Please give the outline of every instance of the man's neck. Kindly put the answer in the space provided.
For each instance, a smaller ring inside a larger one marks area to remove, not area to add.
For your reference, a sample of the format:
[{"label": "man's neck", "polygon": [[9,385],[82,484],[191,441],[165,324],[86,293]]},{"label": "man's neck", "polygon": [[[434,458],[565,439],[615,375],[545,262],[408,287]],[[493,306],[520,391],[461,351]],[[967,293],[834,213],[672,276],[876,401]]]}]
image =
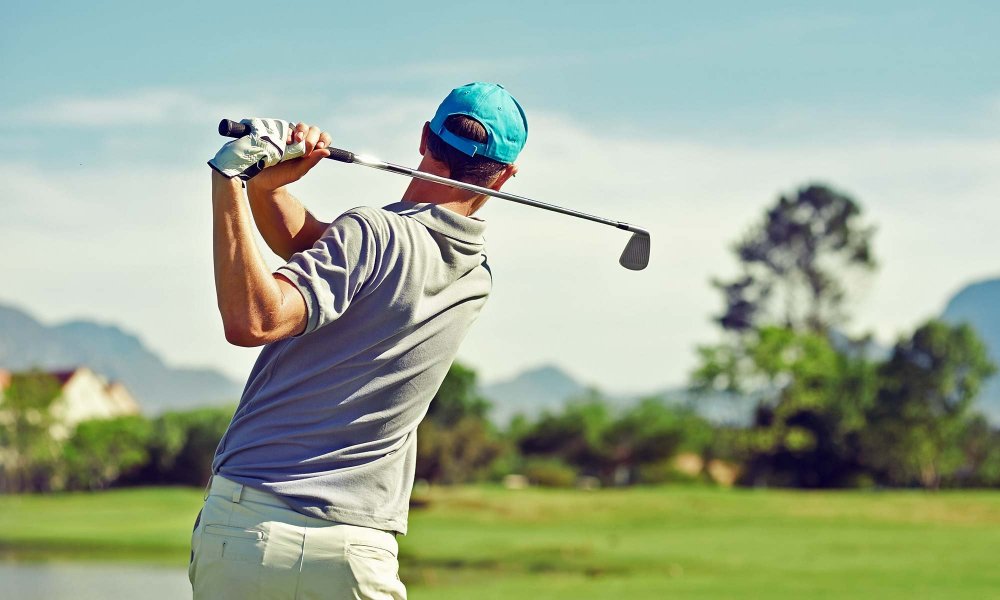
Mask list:
[{"label": "man's neck", "polygon": [[[480,195],[472,195],[466,191],[440,184],[417,179],[412,179],[401,198],[402,201],[417,203],[428,203],[435,204],[464,216],[471,216],[486,202],[486,196]],[[438,168],[434,161],[424,159],[421,163],[418,170],[443,177],[449,177],[448,171]]]}]

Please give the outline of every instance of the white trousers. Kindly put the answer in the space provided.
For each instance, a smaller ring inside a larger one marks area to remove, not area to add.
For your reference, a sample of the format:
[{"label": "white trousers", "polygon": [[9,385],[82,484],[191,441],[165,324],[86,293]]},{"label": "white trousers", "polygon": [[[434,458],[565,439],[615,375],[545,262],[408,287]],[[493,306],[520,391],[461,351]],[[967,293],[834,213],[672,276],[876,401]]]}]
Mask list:
[{"label": "white trousers", "polygon": [[216,475],[210,484],[205,503],[192,535],[192,558],[189,570],[195,600],[258,599],[323,600],[406,600],[406,590],[398,576],[398,545],[393,534],[385,531],[313,518],[294,511],[277,496],[247,487]]}]

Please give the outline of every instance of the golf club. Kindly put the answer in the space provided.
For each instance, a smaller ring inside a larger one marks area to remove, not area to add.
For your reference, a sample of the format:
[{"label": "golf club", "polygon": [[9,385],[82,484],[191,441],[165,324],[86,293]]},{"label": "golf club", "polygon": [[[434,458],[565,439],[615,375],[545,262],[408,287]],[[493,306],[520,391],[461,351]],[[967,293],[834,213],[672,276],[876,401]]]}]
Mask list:
[{"label": "golf club", "polygon": [[[618,262],[625,268],[638,271],[648,266],[650,247],[650,233],[644,229],[627,223],[588,214],[512,194],[438,176],[395,164],[384,162],[373,157],[357,154],[346,150],[330,147],[330,154],[327,158],[346,163],[361,165],[409,177],[433,182],[526,205],[580,218],[626,230],[633,234],[622,253]],[[227,137],[238,138],[251,134],[251,126],[224,118],[219,125],[219,134]],[[264,168],[263,161],[249,170],[246,174],[253,176]]]}]

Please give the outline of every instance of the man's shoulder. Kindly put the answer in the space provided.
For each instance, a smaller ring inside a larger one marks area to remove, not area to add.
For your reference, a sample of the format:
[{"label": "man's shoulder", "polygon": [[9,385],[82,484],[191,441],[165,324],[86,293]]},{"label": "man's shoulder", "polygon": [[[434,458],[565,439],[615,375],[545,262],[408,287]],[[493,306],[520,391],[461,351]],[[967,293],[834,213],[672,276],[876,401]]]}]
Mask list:
[{"label": "man's shoulder", "polygon": [[368,206],[358,206],[345,211],[341,216],[350,216],[363,219],[369,222],[372,227],[392,227],[408,221],[403,216],[394,211],[383,208]]},{"label": "man's shoulder", "polygon": [[338,222],[347,223],[363,230],[363,233],[369,233],[379,237],[384,237],[390,234],[394,224],[390,220],[391,215],[382,209],[369,206],[358,206],[345,211],[336,219],[335,224]]},{"label": "man's shoulder", "polygon": [[359,217],[366,220],[374,222],[383,221],[385,220],[382,209],[369,206],[358,206],[347,210],[342,213],[341,217]]},{"label": "man's shoulder", "polygon": [[346,211],[338,218],[351,218],[360,222],[378,236],[386,237],[394,235],[394,233],[404,229],[416,227],[419,223],[401,210],[397,210],[397,204],[381,208],[369,206],[357,206]]}]

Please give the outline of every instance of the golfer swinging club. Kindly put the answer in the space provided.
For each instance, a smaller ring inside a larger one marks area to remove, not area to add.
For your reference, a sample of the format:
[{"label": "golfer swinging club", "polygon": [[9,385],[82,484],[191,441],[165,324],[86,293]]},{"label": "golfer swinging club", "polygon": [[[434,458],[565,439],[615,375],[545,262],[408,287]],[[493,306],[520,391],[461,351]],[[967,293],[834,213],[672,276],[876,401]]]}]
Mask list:
[{"label": "golfer swinging club", "polygon": [[[491,291],[491,276],[484,251],[485,222],[473,216],[487,197],[414,178],[399,202],[381,208],[354,208],[330,223],[318,221],[286,188],[329,155],[330,136],[316,127],[268,119],[251,119],[252,134],[226,144],[211,161],[215,275],[218,303],[228,341],[241,346],[264,346],[247,382],[241,401],[216,453],[205,503],[194,529],[189,573],[196,599],[315,598],[406,598],[406,591],[398,576],[396,534],[405,534],[416,459],[416,431],[468,331]],[[452,90],[422,131],[419,170],[498,190],[517,170],[514,162],[527,138],[527,122],[519,103],[499,84],[474,83]],[[250,212],[264,241],[287,263],[271,274],[253,242]],[[250,178],[259,159],[268,167]],[[248,212],[240,179],[247,179]]]}]

